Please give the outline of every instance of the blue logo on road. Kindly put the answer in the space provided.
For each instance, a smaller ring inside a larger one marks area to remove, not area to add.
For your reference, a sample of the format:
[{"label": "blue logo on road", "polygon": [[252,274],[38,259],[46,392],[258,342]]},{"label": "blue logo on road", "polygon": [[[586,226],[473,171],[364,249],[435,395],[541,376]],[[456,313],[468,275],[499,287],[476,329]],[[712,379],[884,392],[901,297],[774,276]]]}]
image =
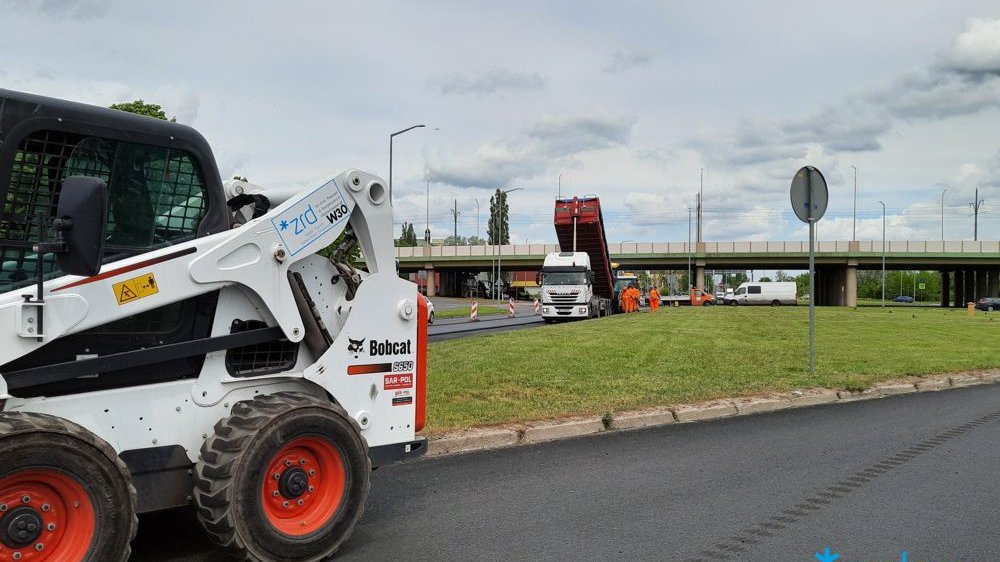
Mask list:
[{"label": "blue logo on road", "polygon": [[831,554],[831,550],[828,546],[822,553],[819,552],[815,553],[815,558],[820,562],[833,562],[839,559],[840,555],[836,553]]}]

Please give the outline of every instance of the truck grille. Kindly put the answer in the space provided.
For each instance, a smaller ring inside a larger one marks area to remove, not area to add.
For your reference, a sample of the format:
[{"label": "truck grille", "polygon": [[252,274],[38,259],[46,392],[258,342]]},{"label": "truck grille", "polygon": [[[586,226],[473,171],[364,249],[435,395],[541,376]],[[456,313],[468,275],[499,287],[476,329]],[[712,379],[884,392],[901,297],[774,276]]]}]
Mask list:
[{"label": "truck grille", "polygon": [[571,293],[565,294],[556,294],[550,293],[548,297],[551,303],[556,304],[568,304],[577,302],[579,295],[579,290]]}]

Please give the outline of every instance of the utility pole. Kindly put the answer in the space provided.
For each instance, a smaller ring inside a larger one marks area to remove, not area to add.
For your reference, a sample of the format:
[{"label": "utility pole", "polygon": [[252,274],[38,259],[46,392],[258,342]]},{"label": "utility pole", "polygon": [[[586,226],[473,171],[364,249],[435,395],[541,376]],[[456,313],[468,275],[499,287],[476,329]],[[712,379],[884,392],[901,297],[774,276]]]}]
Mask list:
[{"label": "utility pole", "polygon": [[477,231],[476,238],[479,239],[480,235],[480,205],[478,201],[478,197],[473,200],[476,202],[477,210]]},{"label": "utility pole", "polygon": [[457,246],[458,245],[457,224],[457,220],[460,214],[457,208],[457,197],[454,202],[454,207],[452,211],[454,223],[454,231],[453,244]]},{"label": "utility pole", "polygon": [[974,241],[978,241],[978,217],[979,211],[982,205],[986,201],[983,199],[979,199],[978,194],[978,188],[976,188],[974,202],[970,203],[970,207],[974,210]]}]

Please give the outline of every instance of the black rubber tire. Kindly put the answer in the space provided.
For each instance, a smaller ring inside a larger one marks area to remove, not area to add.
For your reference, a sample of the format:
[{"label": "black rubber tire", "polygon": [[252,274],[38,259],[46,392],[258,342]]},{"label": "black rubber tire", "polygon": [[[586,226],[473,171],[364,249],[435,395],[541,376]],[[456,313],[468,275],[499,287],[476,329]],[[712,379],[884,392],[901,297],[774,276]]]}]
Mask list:
[{"label": "black rubber tire", "polygon": [[735,300],[732,300],[727,303],[731,306],[737,306],[738,304],[739,303]]},{"label": "black rubber tire", "polygon": [[[287,392],[263,396],[234,404],[232,415],[217,422],[214,432],[202,445],[200,459],[195,468],[194,498],[200,522],[213,542],[238,560],[249,562],[317,562],[330,558],[350,536],[361,517],[370,486],[371,465],[366,440],[360,435],[360,427],[339,405],[304,394]],[[306,537],[291,537],[280,532],[271,525],[262,511],[261,500],[263,474],[272,458],[285,444],[304,436],[321,437],[335,445],[346,462],[346,490],[343,504],[321,529]]]},{"label": "black rubber tire", "polygon": [[771,302],[771,306],[774,307],[779,307],[780,305],[780,301],[776,300],[774,300]]},{"label": "black rubber tire", "polygon": [[429,324],[433,324],[434,322],[434,312],[430,312],[428,316],[428,322]]},{"label": "black rubber tire", "polygon": [[137,493],[131,482],[129,469],[107,442],[83,427],[62,418],[45,414],[14,412],[2,412],[0,418],[0,478],[34,468],[52,469],[74,479],[90,496],[95,518],[92,543],[81,562],[125,562],[132,552],[130,544],[137,531]]},{"label": "black rubber tire", "polygon": [[715,305],[714,301],[710,301],[712,300],[708,301],[704,301],[702,304],[702,306],[710,307]]},{"label": "black rubber tire", "polygon": [[988,305],[986,309],[986,311],[990,312],[994,311],[994,307],[992,305]]}]

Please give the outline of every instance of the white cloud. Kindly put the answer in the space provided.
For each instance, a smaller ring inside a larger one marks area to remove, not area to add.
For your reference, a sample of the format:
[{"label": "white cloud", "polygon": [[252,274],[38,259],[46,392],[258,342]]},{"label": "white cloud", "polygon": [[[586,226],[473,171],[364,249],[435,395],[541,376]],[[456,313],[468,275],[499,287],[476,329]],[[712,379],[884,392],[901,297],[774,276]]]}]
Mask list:
[{"label": "white cloud", "polygon": [[634,51],[615,51],[611,56],[602,69],[605,73],[614,74],[621,74],[634,68],[647,65],[652,62],[653,57],[650,53]]},{"label": "white cloud", "polygon": [[52,17],[84,20],[104,16],[110,10],[111,0],[0,0],[0,13],[8,13],[20,11],[39,15],[46,18]]},{"label": "white cloud", "polygon": [[966,29],[956,37],[950,48],[944,52],[941,58],[943,66],[956,71],[970,73],[985,73],[1000,74],[1000,19],[991,19],[973,18],[968,21]]},{"label": "white cloud", "polygon": [[586,152],[627,145],[636,117],[613,114],[594,114],[575,117],[543,117],[532,123],[514,139],[482,144],[472,152],[428,151],[425,155],[427,163],[426,176],[439,182],[461,187],[492,187],[505,186],[516,180],[530,179],[561,164],[570,166],[575,158]]},{"label": "white cloud", "polygon": [[471,75],[457,73],[433,78],[429,82],[430,86],[445,95],[456,95],[469,94],[479,96],[484,96],[506,90],[536,90],[545,89],[549,79],[537,73],[517,72],[504,68],[495,68],[481,74]]}]

